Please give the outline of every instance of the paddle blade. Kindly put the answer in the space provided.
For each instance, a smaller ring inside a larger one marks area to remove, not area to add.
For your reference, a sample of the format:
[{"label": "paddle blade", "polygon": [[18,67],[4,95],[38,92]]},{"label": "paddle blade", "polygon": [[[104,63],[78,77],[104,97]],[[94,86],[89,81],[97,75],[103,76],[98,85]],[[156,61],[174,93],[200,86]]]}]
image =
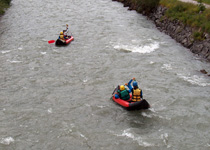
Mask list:
[{"label": "paddle blade", "polygon": [[47,42],[50,44],[56,42],[54,41],[56,40],[51,40]]}]

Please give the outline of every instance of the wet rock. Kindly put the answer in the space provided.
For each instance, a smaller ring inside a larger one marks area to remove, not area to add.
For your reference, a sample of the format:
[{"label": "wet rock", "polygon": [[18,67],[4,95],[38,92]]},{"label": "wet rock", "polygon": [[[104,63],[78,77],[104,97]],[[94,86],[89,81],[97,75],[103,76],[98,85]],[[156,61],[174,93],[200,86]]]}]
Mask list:
[{"label": "wet rock", "polygon": [[200,70],[201,73],[205,74],[209,73],[204,69]]},{"label": "wet rock", "polygon": [[201,55],[206,58],[208,57],[208,53],[209,49],[208,48],[204,46],[204,48],[202,50]]},{"label": "wet rock", "polygon": [[175,34],[181,33],[180,32],[184,29],[180,27],[182,26],[177,26],[177,27],[175,31]]}]

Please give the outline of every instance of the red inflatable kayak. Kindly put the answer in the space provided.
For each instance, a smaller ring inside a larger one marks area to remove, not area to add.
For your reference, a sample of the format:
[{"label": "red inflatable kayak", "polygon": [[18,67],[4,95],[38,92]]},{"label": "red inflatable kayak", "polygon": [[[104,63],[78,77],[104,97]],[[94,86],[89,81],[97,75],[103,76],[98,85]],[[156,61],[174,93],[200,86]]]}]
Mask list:
[{"label": "red inflatable kayak", "polygon": [[68,45],[70,42],[74,40],[74,37],[73,36],[69,36],[69,38],[64,40],[58,39],[57,39],[55,44],[58,46]]},{"label": "red inflatable kayak", "polygon": [[116,95],[119,88],[119,86],[117,86],[112,95],[111,99],[118,104],[123,107],[129,110],[133,110],[146,109],[150,108],[150,106],[148,102],[144,99],[140,101],[134,102],[132,102],[132,95],[130,92],[130,99],[127,101],[123,100],[119,98],[115,98],[115,93]]}]

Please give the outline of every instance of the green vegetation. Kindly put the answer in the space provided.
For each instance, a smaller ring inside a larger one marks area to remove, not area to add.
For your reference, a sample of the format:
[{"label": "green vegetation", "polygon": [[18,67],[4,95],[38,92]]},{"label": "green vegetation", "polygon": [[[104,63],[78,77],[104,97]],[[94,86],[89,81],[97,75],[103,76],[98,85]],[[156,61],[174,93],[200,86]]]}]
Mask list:
[{"label": "green vegetation", "polygon": [[159,4],[160,0],[136,0],[137,2],[138,9],[136,10],[139,12],[145,12],[145,14],[149,14],[147,13],[153,12],[151,11],[155,9],[153,8],[156,8]]},{"label": "green vegetation", "polygon": [[154,10],[154,8],[158,6],[160,0],[118,0],[116,1],[123,2],[126,6],[130,6],[130,8],[136,10],[137,12],[145,14],[145,15],[148,14]]},{"label": "green vegetation", "polygon": [[12,0],[0,0],[0,15],[4,14],[5,10],[4,12],[5,8],[8,8],[11,1]]},{"label": "green vegetation", "polygon": [[181,21],[182,22],[186,25],[193,27],[195,29],[194,36],[195,39],[202,40],[203,38],[203,33],[206,32],[210,33],[210,9],[206,9],[202,4],[201,2],[201,5],[196,5],[189,3],[184,3],[177,0],[161,0],[160,3],[162,5],[167,7],[168,9],[166,12],[166,16],[171,19],[174,20],[176,19]]}]

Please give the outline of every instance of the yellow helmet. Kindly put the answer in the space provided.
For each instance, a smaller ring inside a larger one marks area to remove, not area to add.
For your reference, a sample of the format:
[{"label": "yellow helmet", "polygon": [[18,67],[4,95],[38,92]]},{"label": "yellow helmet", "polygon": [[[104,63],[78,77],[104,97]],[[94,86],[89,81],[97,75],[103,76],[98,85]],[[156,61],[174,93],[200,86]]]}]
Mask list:
[{"label": "yellow helmet", "polygon": [[125,90],[125,89],[124,85],[121,85],[120,88],[121,91]]},{"label": "yellow helmet", "polygon": [[60,35],[63,35],[63,32],[61,30]]}]

